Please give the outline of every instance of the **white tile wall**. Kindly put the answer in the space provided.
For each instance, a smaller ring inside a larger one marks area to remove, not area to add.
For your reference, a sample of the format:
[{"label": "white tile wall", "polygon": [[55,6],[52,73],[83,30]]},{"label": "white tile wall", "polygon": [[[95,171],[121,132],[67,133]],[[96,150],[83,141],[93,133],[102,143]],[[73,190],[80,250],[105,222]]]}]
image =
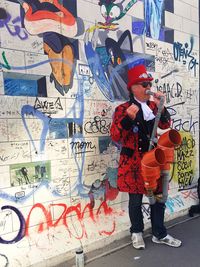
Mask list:
[{"label": "white tile wall", "polygon": [[129,15],[136,18],[140,19],[144,19],[144,5],[143,1],[137,1],[127,13],[127,15]]},{"label": "white tile wall", "polygon": [[[4,48],[2,49],[1,47],[0,52],[0,61],[4,64],[5,64],[2,56],[2,53],[5,52],[5,56],[9,65],[11,68],[10,70],[6,69],[6,71],[4,68],[4,71],[9,72],[14,72],[12,71],[19,73],[26,73],[24,52],[16,50],[12,50]],[[18,67],[20,67],[23,69],[18,69]]]},{"label": "white tile wall", "polygon": [[199,13],[197,8],[191,6],[190,11],[190,16],[191,20],[196,22],[199,23]]},{"label": "white tile wall", "polygon": [[182,21],[182,17],[180,16],[178,16],[170,12],[166,11],[165,12],[165,27],[172,29],[178,30],[179,31],[183,31]]},{"label": "white tile wall", "polygon": [[3,165],[5,166],[0,166],[0,188],[6,188],[10,187],[10,179],[9,166],[7,165]]},{"label": "white tile wall", "polygon": [[183,18],[182,22],[183,32],[184,32],[188,33],[192,35],[199,36],[198,23],[196,22],[194,22],[190,20]]},{"label": "white tile wall", "polygon": [[0,99],[0,118],[9,118],[7,119],[14,118],[21,118],[21,110],[23,106],[27,104],[27,97],[15,96],[1,96]]},{"label": "white tile wall", "polygon": [[[198,8],[199,4],[199,1],[197,0],[182,0],[183,2],[191,5],[197,8]],[[176,1],[178,0],[174,0]]]},{"label": "white tile wall", "polygon": [[30,153],[29,142],[23,142],[20,141],[16,142],[11,142],[1,143],[0,152],[0,165],[4,166],[6,163],[6,165],[19,163],[26,162],[30,162]]},{"label": "white tile wall", "polygon": [[82,18],[84,21],[88,21],[93,23],[96,22],[100,22],[98,21],[104,22],[104,18],[102,16],[100,12],[100,6],[98,5],[93,4],[90,2],[85,1],[83,0],[79,0],[77,10],[77,16]]},{"label": "white tile wall", "polygon": [[25,65],[27,69],[27,73],[29,74],[42,75],[50,75],[51,73],[51,67],[48,61],[49,59],[47,55],[43,55],[37,54],[30,52],[25,52]]},{"label": "white tile wall", "polygon": [[176,15],[190,19],[191,19],[190,14],[191,14],[190,10],[191,12],[191,5],[185,3],[180,0],[175,0],[174,3],[174,14]]}]

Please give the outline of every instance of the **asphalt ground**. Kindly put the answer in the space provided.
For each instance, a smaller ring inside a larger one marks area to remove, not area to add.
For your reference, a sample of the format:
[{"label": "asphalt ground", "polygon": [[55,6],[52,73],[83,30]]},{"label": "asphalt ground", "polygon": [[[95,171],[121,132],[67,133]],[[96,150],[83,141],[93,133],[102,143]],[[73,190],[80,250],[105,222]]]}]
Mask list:
[{"label": "asphalt ground", "polygon": [[[196,215],[193,217],[185,216],[180,217],[166,223],[165,224],[168,230],[168,234],[174,236],[182,241],[182,246],[178,248],[174,248],[163,244],[156,244],[151,241],[151,229],[146,230],[144,234],[144,239],[146,247],[145,250],[137,250],[133,248],[131,241],[130,236],[117,240],[109,245],[95,251],[92,251],[84,255],[85,261],[85,267],[200,267],[200,215]],[[59,267],[78,267],[75,263],[75,257],[69,261],[64,262],[54,266]]]},{"label": "asphalt ground", "polygon": [[196,217],[190,218],[186,216],[182,217],[179,221],[167,226],[168,230],[168,234],[178,238],[182,241],[182,246],[178,248],[169,247],[169,246],[161,244],[156,244],[151,241],[151,233],[146,234],[144,239],[146,247],[145,250],[137,250],[133,248],[131,243],[123,244],[117,248],[117,247],[111,251],[100,255],[96,255],[96,257],[86,259],[86,267],[153,267],[200,267],[200,217],[198,214]]}]

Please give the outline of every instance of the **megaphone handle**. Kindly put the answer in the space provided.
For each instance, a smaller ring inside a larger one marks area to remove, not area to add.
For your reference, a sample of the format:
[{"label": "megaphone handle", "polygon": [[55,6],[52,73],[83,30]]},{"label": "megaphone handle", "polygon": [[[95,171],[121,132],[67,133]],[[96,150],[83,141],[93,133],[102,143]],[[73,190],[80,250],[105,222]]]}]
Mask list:
[{"label": "megaphone handle", "polygon": [[149,149],[148,148],[149,152],[154,146],[154,141],[156,140],[155,137],[157,132],[158,124],[160,119],[163,106],[164,102],[164,98],[163,96],[160,100],[160,102],[158,107],[158,111],[156,115],[154,124],[150,140]]}]

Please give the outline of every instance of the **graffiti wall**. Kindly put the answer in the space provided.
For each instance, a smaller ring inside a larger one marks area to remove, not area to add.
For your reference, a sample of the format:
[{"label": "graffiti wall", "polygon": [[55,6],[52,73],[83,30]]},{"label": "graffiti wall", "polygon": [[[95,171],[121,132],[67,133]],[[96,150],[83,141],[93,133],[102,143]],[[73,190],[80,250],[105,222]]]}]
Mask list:
[{"label": "graffiti wall", "polygon": [[[199,174],[199,14],[198,0],[165,1],[161,0],[32,0],[1,0],[0,7],[0,182],[0,266],[40,266],[40,262],[48,261],[48,266],[54,266],[50,259],[57,257],[58,264],[62,259],[61,255],[65,255],[65,259],[74,256],[75,249],[82,245],[86,251],[103,246],[117,238],[128,233],[129,225],[127,210],[127,195],[119,192],[116,183],[120,146],[111,141],[109,134],[113,113],[117,105],[128,100],[127,81],[127,69],[142,62],[154,77],[153,90],[164,92],[166,96],[166,106],[172,117],[172,128],[178,130],[182,137],[182,143],[175,153],[175,161],[171,167],[170,175],[169,196],[167,203],[167,220],[179,216],[197,201],[196,185]],[[149,221],[149,203],[144,199],[143,211],[147,228]]]}]

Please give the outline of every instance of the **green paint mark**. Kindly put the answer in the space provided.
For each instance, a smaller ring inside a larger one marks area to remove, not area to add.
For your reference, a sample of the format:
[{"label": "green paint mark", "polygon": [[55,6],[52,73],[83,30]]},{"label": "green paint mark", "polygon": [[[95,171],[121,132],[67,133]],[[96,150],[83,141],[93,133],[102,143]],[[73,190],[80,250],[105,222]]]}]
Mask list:
[{"label": "green paint mark", "polygon": [[120,15],[117,19],[118,20],[122,18],[129,10],[137,1],[138,0],[131,0],[127,5]]},{"label": "green paint mark", "polygon": [[7,60],[5,55],[5,51],[3,51],[2,54],[3,59],[5,63],[5,66],[3,63],[2,66],[3,67],[7,69],[10,70],[11,68]]}]

